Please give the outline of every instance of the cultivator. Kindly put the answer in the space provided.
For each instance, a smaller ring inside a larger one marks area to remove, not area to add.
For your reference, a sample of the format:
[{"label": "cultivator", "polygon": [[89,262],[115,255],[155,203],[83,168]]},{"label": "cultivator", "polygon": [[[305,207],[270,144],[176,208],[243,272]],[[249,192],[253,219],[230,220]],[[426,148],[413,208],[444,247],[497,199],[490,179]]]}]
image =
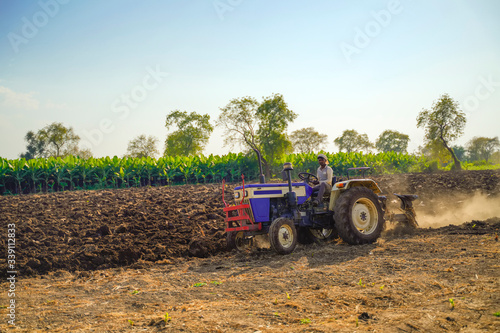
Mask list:
[{"label": "cultivator", "polygon": [[250,206],[247,199],[247,203],[244,203],[245,199],[245,193],[244,175],[242,175],[242,190],[241,201],[236,205],[230,205],[226,203],[224,196],[225,180],[223,180],[222,185],[222,197],[225,207],[223,210],[226,214],[225,223],[226,221],[226,232],[251,231],[256,231],[262,229],[262,223],[254,223]]},{"label": "cultivator", "polygon": [[379,196],[379,200],[380,200],[382,204],[382,208],[385,212],[385,217],[386,221],[392,222],[401,223],[414,228],[418,227],[418,223],[416,220],[416,214],[415,210],[413,206],[413,201],[419,197],[416,195],[403,195],[392,193],[401,200],[400,210],[404,213],[402,214],[397,214],[387,211],[387,204],[386,206],[387,196]]}]

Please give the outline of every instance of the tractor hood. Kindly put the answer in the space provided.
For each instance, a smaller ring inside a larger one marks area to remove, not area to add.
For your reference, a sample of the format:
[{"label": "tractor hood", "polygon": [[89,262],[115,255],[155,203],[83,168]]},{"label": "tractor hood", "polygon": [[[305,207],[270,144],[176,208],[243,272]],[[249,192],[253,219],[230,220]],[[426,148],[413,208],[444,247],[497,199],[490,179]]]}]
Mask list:
[{"label": "tractor hood", "polygon": [[[244,186],[246,192],[245,197],[249,199],[254,198],[282,198],[289,191],[287,183],[276,183],[272,184],[249,184]],[[304,203],[311,195],[313,191],[312,187],[307,184],[303,183],[292,183],[292,189],[296,193],[298,201],[298,205]],[[239,186],[234,189],[235,193],[235,200],[241,199],[241,195],[242,186]]]}]

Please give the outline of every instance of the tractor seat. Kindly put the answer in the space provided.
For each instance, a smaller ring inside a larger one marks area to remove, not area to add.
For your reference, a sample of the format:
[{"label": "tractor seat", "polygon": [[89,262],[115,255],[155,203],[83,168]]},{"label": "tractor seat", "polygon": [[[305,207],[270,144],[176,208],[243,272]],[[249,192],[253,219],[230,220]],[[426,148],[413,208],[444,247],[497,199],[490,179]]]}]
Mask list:
[{"label": "tractor seat", "polygon": [[[316,199],[319,191],[319,189],[316,190],[313,190],[313,191],[311,195],[311,200],[315,199],[315,197]],[[325,191],[323,197],[323,199],[326,199],[330,197],[331,191],[329,192],[330,191]]]},{"label": "tractor seat", "polygon": [[[335,176],[333,176],[332,181],[332,188],[333,186],[337,181],[337,177]],[[318,191],[318,189],[314,190],[313,189],[313,193],[319,192]],[[339,180],[340,182],[340,179]]]},{"label": "tractor seat", "polygon": [[[316,197],[319,191],[319,189],[313,189],[311,196],[312,196]],[[325,190],[324,196],[329,196],[330,194],[330,192],[326,191]]]}]

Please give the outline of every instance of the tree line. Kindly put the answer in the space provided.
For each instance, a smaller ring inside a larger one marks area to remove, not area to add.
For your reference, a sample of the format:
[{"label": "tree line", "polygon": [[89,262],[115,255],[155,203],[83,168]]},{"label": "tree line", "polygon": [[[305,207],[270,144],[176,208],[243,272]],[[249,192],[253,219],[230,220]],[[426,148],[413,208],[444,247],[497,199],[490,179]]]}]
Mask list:
[{"label": "tree line", "polygon": [[[238,146],[249,156],[254,153],[261,156],[267,178],[271,173],[271,167],[274,162],[291,153],[304,153],[317,152],[326,148],[329,135],[317,132],[313,127],[304,128],[288,133],[288,126],[299,116],[290,109],[281,94],[274,94],[259,101],[255,98],[247,96],[230,100],[226,106],[220,108],[220,113],[214,125],[210,121],[210,115],[178,110],[172,111],[166,115],[165,126],[168,131],[162,156],[194,156],[201,155],[216,125],[224,130],[224,144],[231,148]],[[451,144],[463,134],[467,120],[459,105],[448,94],[444,94],[435,101],[430,109],[424,109],[418,114],[416,126],[425,129],[424,144],[418,148],[418,154],[445,164],[452,163],[452,169],[461,170],[461,161],[483,161],[487,164],[492,160],[500,163],[499,138],[474,137],[463,147]],[[55,122],[35,132],[30,130],[25,137],[27,143],[26,151],[19,156],[26,159],[73,156],[87,159],[92,156],[91,150],[78,148],[80,137],[74,133],[74,128]],[[409,136],[394,130],[384,130],[372,144],[365,133],[359,133],[353,129],[345,129],[341,135],[333,140],[340,152],[352,153],[362,151],[366,153],[376,151],[383,152],[407,153]],[[157,157],[160,153],[157,147],[159,140],[153,136],[141,135],[129,141],[125,157]]]}]

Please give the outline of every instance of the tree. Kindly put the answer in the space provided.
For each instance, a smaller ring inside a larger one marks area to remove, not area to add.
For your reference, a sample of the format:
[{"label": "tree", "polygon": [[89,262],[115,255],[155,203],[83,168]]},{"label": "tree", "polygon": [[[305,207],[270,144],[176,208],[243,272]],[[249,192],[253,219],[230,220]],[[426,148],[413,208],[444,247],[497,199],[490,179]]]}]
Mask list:
[{"label": "tree", "polygon": [[455,154],[460,161],[466,160],[467,158],[467,151],[465,147],[457,145],[454,145],[452,148]]},{"label": "tree", "polygon": [[439,142],[449,153],[454,160],[454,164],[453,168],[456,170],[462,170],[460,162],[450,145],[450,143],[463,134],[466,123],[466,119],[465,114],[459,108],[458,102],[454,101],[448,94],[443,94],[432,106],[431,110],[422,109],[417,118],[417,127],[424,127],[426,132],[425,139],[428,142]]},{"label": "tree", "polygon": [[375,143],[375,148],[381,152],[386,152],[393,151],[399,153],[406,153],[407,151],[408,143],[410,140],[408,135],[395,131],[390,130],[386,130],[382,132]]},{"label": "tree", "polygon": [[472,161],[483,160],[487,162],[495,151],[500,147],[500,143],[498,137],[491,138],[483,137],[473,137],[467,144],[467,150]]},{"label": "tree", "polygon": [[39,136],[32,131],[30,131],[26,134],[25,139],[27,142],[27,152],[20,154],[21,158],[29,159],[45,157],[46,141],[42,140]]},{"label": "tree", "polygon": [[217,126],[220,126],[224,128],[224,145],[228,146],[232,148],[237,144],[243,147],[248,147],[253,150],[254,150],[257,155],[262,157],[262,161],[267,167],[267,160],[262,156],[260,143],[257,136],[257,131],[259,124],[259,122],[256,114],[259,104],[255,98],[246,96],[248,97],[234,98],[224,107],[219,109],[222,111],[217,120]]},{"label": "tree", "polygon": [[176,124],[177,130],[168,135],[165,144],[165,150],[164,154],[173,156],[180,155],[186,156],[200,154],[206,145],[213,130],[213,126],[209,122],[210,118],[209,114],[201,115],[195,112],[188,113],[187,111],[174,110],[167,115],[166,120],[166,128],[169,129]]},{"label": "tree", "polygon": [[82,159],[86,159],[85,160],[90,158],[94,156],[93,155],[90,149],[83,149],[77,148],[77,150],[73,155],[77,156]]},{"label": "tree", "polygon": [[321,134],[312,127],[308,127],[293,131],[290,136],[294,150],[299,153],[307,153],[315,151],[319,151],[325,148],[328,136],[325,134]]},{"label": "tree", "polygon": [[245,97],[233,99],[224,107],[219,109],[222,111],[218,118],[217,125],[224,128],[225,144],[233,147],[238,144],[244,147],[248,147],[255,151],[257,155],[261,155],[264,166],[266,170],[266,176],[270,177],[270,170],[269,165],[271,161],[280,157],[285,153],[291,150],[291,142],[286,133],[289,122],[292,122],[297,116],[293,111],[289,109],[281,94],[273,94],[272,96],[265,98],[262,103],[258,103],[256,99],[251,97]]},{"label": "tree", "polygon": [[38,135],[46,142],[46,150],[48,155],[51,156],[58,157],[70,155],[78,151],[78,144],[80,137],[75,134],[72,127],[66,127],[61,123],[52,123],[41,130]]},{"label": "tree", "polygon": [[[265,157],[271,163],[285,154],[292,151],[292,144],[287,133],[288,124],[293,121],[298,115],[289,109],[281,94],[273,94],[272,96],[266,97],[257,109],[256,115],[259,120],[259,127],[257,131],[257,135]],[[266,176],[270,177],[269,164],[266,167]]]},{"label": "tree", "polygon": [[360,150],[365,150],[369,151],[374,146],[369,140],[367,134],[359,134],[356,130],[344,130],[342,136],[338,137],[333,142],[338,146],[340,151],[344,150],[348,153],[352,152],[356,152]]},{"label": "tree", "polygon": [[40,130],[35,134],[33,131],[29,131],[24,139],[28,142],[27,147],[27,152],[22,154],[20,156],[28,159],[32,158],[55,157],[63,157],[69,155],[76,155],[79,151],[78,144],[80,137],[75,134],[72,127],[66,127],[61,123],[54,122]]},{"label": "tree", "polygon": [[159,153],[156,146],[158,142],[157,138],[153,136],[146,137],[145,135],[141,135],[130,141],[129,140],[126,156],[137,158],[146,157],[155,157]]},{"label": "tree", "polygon": [[491,160],[493,164],[500,164],[500,151],[497,151],[493,153],[491,157]]},{"label": "tree", "polygon": [[419,146],[418,152],[422,155],[431,160],[436,160],[442,164],[446,164],[451,163],[452,159],[449,153],[440,142],[436,141],[432,142],[426,142],[423,147]]}]

